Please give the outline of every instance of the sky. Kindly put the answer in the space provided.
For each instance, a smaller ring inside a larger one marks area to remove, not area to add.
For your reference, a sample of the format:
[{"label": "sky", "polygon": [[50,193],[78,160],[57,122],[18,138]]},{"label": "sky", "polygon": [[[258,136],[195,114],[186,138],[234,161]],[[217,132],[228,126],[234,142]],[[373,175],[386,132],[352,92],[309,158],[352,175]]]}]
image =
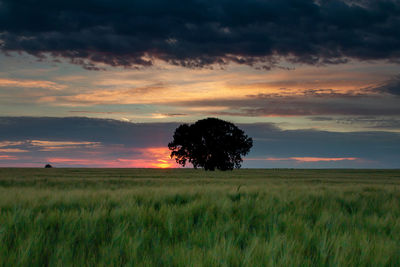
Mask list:
[{"label": "sky", "polygon": [[255,141],[252,150],[244,159],[243,168],[400,168],[400,1],[396,0],[193,0],[182,1],[142,0],[58,1],[0,0],[0,167],[43,167],[47,162],[56,167],[143,167],[159,168],[179,167],[169,156],[168,145],[176,128],[183,123],[191,123],[207,117],[214,117],[233,122]]}]

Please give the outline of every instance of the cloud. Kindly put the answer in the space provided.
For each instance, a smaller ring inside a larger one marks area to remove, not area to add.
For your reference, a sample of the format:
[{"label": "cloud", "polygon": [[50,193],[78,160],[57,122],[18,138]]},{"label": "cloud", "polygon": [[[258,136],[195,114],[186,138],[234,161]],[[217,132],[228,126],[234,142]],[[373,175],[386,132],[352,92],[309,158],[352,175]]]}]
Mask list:
[{"label": "cloud", "polygon": [[315,157],[295,157],[281,158],[276,158],[270,157],[265,159],[265,160],[272,161],[288,161],[292,160],[300,162],[326,162],[337,161],[358,160],[360,159],[352,157],[342,158],[333,158]]},{"label": "cloud", "polygon": [[108,119],[97,119],[81,117],[68,117],[64,118],[44,117],[0,117],[0,144],[5,144],[29,140],[38,140],[37,144],[44,144],[41,140],[45,140],[47,145],[56,144],[61,144],[78,145],[76,144],[90,145],[100,143],[103,145],[120,144],[139,148],[144,147],[157,147],[166,146],[178,124],[176,123],[132,123]]},{"label": "cloud", "polygon": [[[25,142],[17,141],[0,141],[0,147],[3,147],[14,146],[23,144]],[[3,127],[5,126],[3,123]]]},{"label": "cloud", "polygon": [[71,106],[84,106],[98,104],[130,104],[144,102],[151,102],[155,100],[157,96],[162,96],[163,101],[171,100],[177,97],[167,92],[168,88],[160,86],[146,86],[142,87],[125,89],[105,89],[101,90],[97,89],[93,89],[90,91],[64,95],[51,95],[53,96],[43,95],[38,98],[39,103],[48,103],[46,102],[58,103],[58,105]]},{"label": "cloud", "polygon": [[59,141],[37,140],[31,140],[31,138],[26,138],[25,140],[17,141],[0,141],[0,152],[17,153],[33,151],[56,151],[60,150],[83,149],[88,149],[97,147],[102,146],[100,142],[75,141]]},{"label": "cloud", "polygon": [[371,90],[381,93],[386,93],[391,94],[396,96],[400,96],[400,75],[398,75],[385,83],[382,85],[374,88]]},{"label": "cloud", "polygon": [[14,156],[6,155],[0,155],[0,160],[17,160],[18,158]]},{"label": "cloud", "polygon": [[321,122],[328,121],[332,121],[335,119],[332,117],[326,117],[319,116],[315,117],[311,117],[310,119],[313,121]]},{"label": "cloud", "polygon": [[53,82],[49,81],[33,80],[24,80],[6,79],[0,78],[0,87],[12,87],[33,88],[40,88],[52,90],[61,90],[66,88],[66,86]]},{"label": "cloud", "polygon": [[[176,166],[169,156],[167,145],[179,123],[132,123],[106,119],[95,119],[75,117],[62,118],[40,117],[0,117],[0,143],[1,149],[20,149],[28,152],[18,154],[18,158],[10,153],[0,156],[0,166],[32,166],[43,167],[45,163],[50,162],[57,166],[116,167],[159,167]],[[259,168],[274,167],[310,167],[317,168],[321,167],[338,168],[400,168],[400,134],[388,132],[332,132],[313,130],[283,130],[271,123],[236,124],[253,138],[254,145],[242,167],[255,167]],[[277,161],[265,159],[289,159]],[[62,149],[44,149],[53,147]]]},{"label": "cloud", "polygon": [[25,150],[17,148],[3,148],[5,149],[0,149],[0,153],[19,153],[30,152],[27,150]]},{"label": "cloud", "polygon": [[34,147],[38,147],[40,151],[51,151],[64,150],[80,148],[81,149],[86,149],[100,146],[101,144],[100,142],[96,142],[78,141],[80,142],[74,141],[57,141],[37,140],[28,140],[27,142],[28,144],[33,146]]},{"label": "cloud", "polygon": [[374,129],[391,129],[400,130],[400,116],[391,116],[387,117],[383,116],[347,116],[345,117],[311,117],[310,119],[313,121],[333,121],[336,123],[344,125],[350,125],[355,126],[359,125],[365,128]]},{"label": "cloud", "polygon": [[306,98],[302,96],[267,96],[262,94],[260,95],[250,95],[246,98],[238,99],[224,99],[185,101],[171,103],[171,105],[194,108],[195,107],[201,107],[206,110],[209,107],[226,107],[222,110],[218,111],[210,111],[206,114],[216,116],[234,116],[257,117],[312,116],[341,115],[356,115],[360,116],[373,115],[379,115],[396,116],[400,114],[400,99],[398,98],[379,96],[363,96],[355,97],[351,95],[332,96],[332,94],[315,96],[310,96]]},{"label": "cloud", "polygon": [[61,0],[53,3],[28,1],[0,0],[0,47],[6,53],[14,51],[29,53],[42,59],[49,55],[56,58],[64,58],[87,69],[98,70],[104,68],[100,65],[132,67],[133,66],[150,66],[157,60],[162,60],[172,64],[193,68],[232,62],[268,69],[278,65],[282,58],[294,63],[317,64],[331,64],[346,63],[349,59],[366,60],[383,59],[399,63],[400,56],[400,40],[399,36],[400,20],[400,3],[396,0],[339,1],[279,0],[234,0],[206,1],[188,0],[183,2],[178,0],[96,1]]},{"label": "cloud", "polygon": [[101,111],[96,111],[80,110],[72,110],[67,112],[71,113],[86,114],[127,114],[127,112],[123,112],[115,111],[116,112],[110,111],[105,112]]},{"label": "cloud", "polygon": [[152,118],[162,119],[162,118],[179,117],[183,117],[188,115],[189,114],[181,113],[153,113],[152,116]]}]

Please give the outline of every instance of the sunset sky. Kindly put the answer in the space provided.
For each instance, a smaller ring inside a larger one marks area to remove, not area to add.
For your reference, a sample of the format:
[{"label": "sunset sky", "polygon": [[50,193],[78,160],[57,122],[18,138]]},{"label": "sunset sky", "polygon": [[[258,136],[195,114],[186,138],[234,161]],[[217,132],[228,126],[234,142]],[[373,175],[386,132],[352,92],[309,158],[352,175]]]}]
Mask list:
[{"label": "sunset sky", "polygon": [[242,164],[245,168],[400,168],[400,0],[317,0],[180,0],[124,0],[68,1],[0,0],[0,166],[42,167],[47,163],[60,167],[144,167],[165,168],[178,166],[170,159],[167,146],[177,126],[208,117],[217,117],[234,123],[255,140],[253,148]]}]

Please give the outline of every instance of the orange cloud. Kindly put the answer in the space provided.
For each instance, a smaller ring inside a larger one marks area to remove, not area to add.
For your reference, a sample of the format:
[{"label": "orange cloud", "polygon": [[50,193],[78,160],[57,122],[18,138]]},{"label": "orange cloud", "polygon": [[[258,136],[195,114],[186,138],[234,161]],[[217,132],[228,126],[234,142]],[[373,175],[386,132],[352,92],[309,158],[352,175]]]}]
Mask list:
[{"label": "orange cloud", "polygon": [[29,142],[31,143],[31,145],[39,147],[41,147],[41,151],[55,151],[74,148],[82,147],[96,147],[100,146],[100,142],[72,141],[55,141],[37,140],[33,140]]},{"label": "orange cloud", "polygon": [[24,152],[28,152],[30,151],[26,150],[15,148],[3,148],[5,149],[0,149],[0,152],[7,153],[19,153]]},{"label": "orange cloud", "polygon": [[32,140],[31,143],[32,145],[39,146],[59,146],[78,145],[86,145],[99,144],[98,142],[74,141],[55,141],[37,140]]},{"label": "orange cloud", "polygon": [[3,87],[13,87],[34,88],[42,88],[52,90],[61,90],[66,88],[66,86],[53,82],[49,81],[35,80],[22,80],[4,79],[0,78],[0,86]]},{"label": "orange cloud", "polygon": [[0,147],[13,146],[20,145],[24,143],[25,142],[19,141],[1,141],[0,143]]},{"label": "orange cloud", "polygon": [[0,155],[0,160],[17,160],[18,158],[14,156],[6,155]]}]

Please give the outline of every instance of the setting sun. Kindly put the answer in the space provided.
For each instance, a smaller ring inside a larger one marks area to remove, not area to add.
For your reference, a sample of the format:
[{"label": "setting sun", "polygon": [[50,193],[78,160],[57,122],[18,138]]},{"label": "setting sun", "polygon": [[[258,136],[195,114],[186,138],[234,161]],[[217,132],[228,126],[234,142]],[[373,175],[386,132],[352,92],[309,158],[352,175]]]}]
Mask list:
[{"label": "setting sun", "polygon": [[154,167],[159,168],[169,168],[173,167],[171,163],[169,163],[164,160],[158,159],[160,160],[156,160],[160,163],[156,163],[155,162]]},{"label": "setting sun", "polygon": [[159,168],[171,168],[175,166],[174,159],[173,161],[170,157],[170,152],[168,148],[164,147],[150,147],[152,148],[148,148],[141,150],[141,151],[145,157],[149,159],[150,163],[150,167]]}]

